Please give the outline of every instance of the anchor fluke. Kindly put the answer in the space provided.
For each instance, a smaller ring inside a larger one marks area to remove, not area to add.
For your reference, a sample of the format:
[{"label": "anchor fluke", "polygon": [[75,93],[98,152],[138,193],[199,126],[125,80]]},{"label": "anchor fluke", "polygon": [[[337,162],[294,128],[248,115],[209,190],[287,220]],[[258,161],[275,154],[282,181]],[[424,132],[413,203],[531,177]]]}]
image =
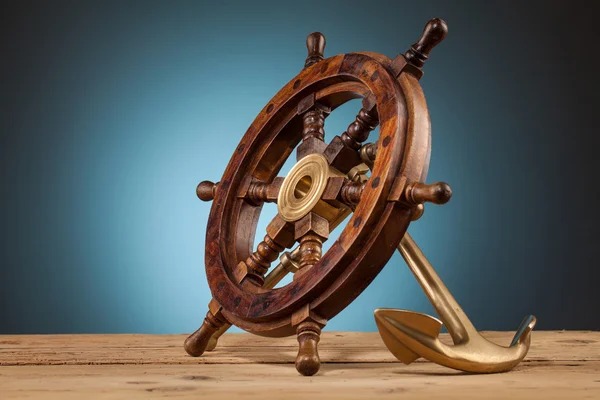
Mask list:
[{"label": "anchor fluke", "polygon": [[374,311],[375,320],[379,331],[383,341],[392,354],[406,365],[410,364],[421,356],[416,353],[404,344],[397,336],[398,325],[398,321],[401,321],[401,325],[413,333],[418,333],[434,339],[439,335],[442,326],[442,322],[431,316],[407,310],[391,309],[380,308]]}]

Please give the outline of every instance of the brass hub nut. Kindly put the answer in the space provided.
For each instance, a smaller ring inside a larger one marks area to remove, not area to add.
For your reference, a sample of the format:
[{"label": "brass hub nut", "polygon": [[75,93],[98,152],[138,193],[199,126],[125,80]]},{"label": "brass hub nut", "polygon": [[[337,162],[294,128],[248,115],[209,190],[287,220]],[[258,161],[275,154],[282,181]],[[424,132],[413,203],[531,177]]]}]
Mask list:
[{"label": "brass hub nut", "polygon": [[321,199],[330,177],[345,175],[330,166],[326,158],[320,154],[315,153],[304,157],[293,167],[284,180],[278,195],[277,204],[279,214],[285,220],[289,222],[294,222],[299,220],[312,211],[331,222],[335,221],[346,216],[348,210],[337,208]]}]

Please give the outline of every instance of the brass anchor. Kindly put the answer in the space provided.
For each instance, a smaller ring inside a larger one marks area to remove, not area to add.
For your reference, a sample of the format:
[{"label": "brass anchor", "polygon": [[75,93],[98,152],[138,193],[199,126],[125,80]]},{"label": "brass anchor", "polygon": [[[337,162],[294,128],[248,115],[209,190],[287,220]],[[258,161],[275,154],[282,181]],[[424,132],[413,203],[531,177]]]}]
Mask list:
[{"label": "brass anchor", "polygon": [[[508,371],[521,362],[529,350],[531,338],[530,334],[536,323],[536,317],[530,314],[521,323],[508,348],[491,342],[481,336],[410,235],[406,231],[398,247],[399,251],[436,311],[441,320],[426,314],[400,309],[375,309],[374,314],[379,332],[386,346],[394,356],[407,365],[421,357],[438,364],[463,371],[477,373],[495,373]],[[373,166],[375,148],[371,143],[361,147],[360,156],[370,170]],[[422,198],[440,205],[445,203],[451,198],[451,190],[448,186],[447,194],[436,199],[435,190]],[[444,323],[455,345],[450,346],[441,342],[438,336]],[[423,215],[424,207],[421,201],[415,208],[412,220],[417,220]],[[431,188],[443,188],[445,184],[433,184]]]},{"label": "brass anchor", "polygon": [[[530,346],[530,334],[536,323],[536,318],[532,315],[525,318],[519,327],[509,347],[501,346],[491,342],[481,336],[442,281],[420,249],[407,232],[401,242],[398,249],[435,309],[441,320],[425,314],[406,310],[394,309],[377,309],[374,313],[379,332],[385,344],[395,357],[407,365],[421,357],[443,366],[474,373],[494,373],[508,371],[518,364],[526,355]],[[444,323],[455,345],[450,346],[441,342],[438,336]]]}]

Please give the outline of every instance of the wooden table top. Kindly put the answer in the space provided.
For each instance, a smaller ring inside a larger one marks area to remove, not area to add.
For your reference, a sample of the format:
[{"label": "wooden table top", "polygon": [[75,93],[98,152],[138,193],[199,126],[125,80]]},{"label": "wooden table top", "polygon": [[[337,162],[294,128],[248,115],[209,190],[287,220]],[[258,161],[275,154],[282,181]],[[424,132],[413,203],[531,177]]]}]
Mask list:
[{"label": "wooden table top", "polygon": [[[526,359],[511,372],[492,375],[473,375],[451,370],[420,359],[408,367],[396,361],[384,346],[378,333],[324,332],[320,344],[320,353],[323,364],[320,372],[312,377],[299,376],[293,364],[297,350],[296,338],[270,339],[242,333],[224,334],[216,350],[200,358],[189,357],[181,347],[186,335],[0,335],[0,399],[127,399],[173,397],[184,399],[213,398],[228,399],[242,396],[249,399],[304,399],[309,397],[351,399],[391,398],[406,397],[420,399],[533,399],[600,399],[600,332],[578,331],[533,331],[531,350]],[[499,344],[507,345],[513,336],[513,332],[487,332],[483,335]]]}]

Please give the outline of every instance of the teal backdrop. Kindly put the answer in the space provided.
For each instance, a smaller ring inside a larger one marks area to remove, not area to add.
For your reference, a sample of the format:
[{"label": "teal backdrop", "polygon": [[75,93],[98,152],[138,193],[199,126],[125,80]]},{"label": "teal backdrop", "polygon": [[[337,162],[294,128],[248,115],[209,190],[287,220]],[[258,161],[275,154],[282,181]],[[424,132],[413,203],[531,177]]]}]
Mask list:
[{"label": "teal backdrop", "polygon": [[[7,1],[1,13],[0,94],[0,333],[60,333],[115,332],[175,333],[192,332],[200,324],[211,296],[204,274],[204,238],[210,204],[199,202],[194,189],[202,179],[219,180],[238,141],[268,100],[301,70],[306,55],[305,38],[312,31],[322,31],[327,39],[326,56],[356,51],[376,51],[392,57],[406,50],[419,36],[426,21],[435,16],[446,20],[450,29],[446,40],[432,52],[422,82],[432,119],[433,148],[428,182],[448,181],[455,194],[446,206],[428,206],[423,218],[409,229],[478,328],[486,330],[514,330],[526,314],[537,314],[540,329],[600,329],[598,253],[599,234],[598,135],[599,91],[596,19],[600,8],[596,2],[432,1],[371,1],[222,2],[148,1]],[[372,312],[379,306],[434,312],[399,255],[394,255],[384,270],[357,300],[327,325],[329,330],[376,331]],[[328,117],[325,128],[328,139],[344,131],[361,107],[355,100]],[[262,232],[276,208],[266,206],[257,231]]]}]

